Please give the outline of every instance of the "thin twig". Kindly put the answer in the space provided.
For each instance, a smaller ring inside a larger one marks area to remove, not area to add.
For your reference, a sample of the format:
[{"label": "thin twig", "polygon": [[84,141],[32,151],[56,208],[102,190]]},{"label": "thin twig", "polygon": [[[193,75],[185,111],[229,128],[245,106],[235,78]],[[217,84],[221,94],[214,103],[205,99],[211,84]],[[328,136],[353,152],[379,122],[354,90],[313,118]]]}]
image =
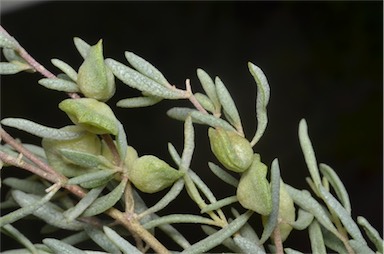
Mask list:
[{"label": "thin twig", "polygon": [[208,114],[208,113],[197,100],[193,93],[191,88],[190,81],[189,79],[186,79],[186,91],[189,95],[188,98],[192,104],[196,107],[196,109],[203,113]]},{"label": "thin twig", "polygon": [[276,226],[273,232],[273,239],[275,246],[275,253],[278,254],[284,254],[282,241],[280,232],[280,228],[277,226]]}]

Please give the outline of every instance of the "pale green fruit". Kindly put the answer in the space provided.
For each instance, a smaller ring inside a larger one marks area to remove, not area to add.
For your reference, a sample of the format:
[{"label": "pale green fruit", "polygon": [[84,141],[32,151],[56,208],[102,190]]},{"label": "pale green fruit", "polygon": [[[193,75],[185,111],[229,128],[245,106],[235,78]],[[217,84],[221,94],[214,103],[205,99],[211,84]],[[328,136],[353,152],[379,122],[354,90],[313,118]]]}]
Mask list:
[{"label": "pale green fruit", "polygon": [[237,197],[240,203],[243,207],[254,211],[262,215],[269,215],[272,210],[272,201],[270,185],[266,178],[267,172],[267,166],[260,161],[260,156],[255,153],[253,161],[249,169],[244,172],[241,177],[239,183],[237,190]]},{"label": "pale green fruit", "polygon": [[77,79],[77,83],[80,89],[84,96],[89,98],[93,98],[100,101],[106,101],[114,95],[115,91],[115,84],[114,77],[112,72],[105,64],[103,54],[102,43],[101,39],[97,44],[91,47],[90,48],[86,57],[83,63],[80,67],[78,73]]},{"label": "pale green fruit", "polygon": [[74,123],[95,134],[110,134],[117,135],[118,131],[118,121],[110,107],[105,103],[96,100],[91,98],[79,98],[77,99],[68,99],[64,100],[59,104],[59,108],[65,112],[72,121]]},{"label": "pale green fruit", "polygon": [[67,126],[61,129],[68,131],[71,131],[84,134],[75,139],[67,140],[57,140],[44,138],[42,141],[42,146],[46,154],[49,165],[59,172],[68,177],[76,176],[92,171],[97,169],[84,168],[74,164],[69,160],[62,156],[59,151],[61,149],[68,149],[91,154],[96,155],[100,155],[101,151],[101,144],[100,140],[97,135],[90,133],[86,131],[80,127],[76,126]]},{"label": "pale green fruit", "polygon": [[[280,194],[279,203],[278,225],[280,232],[281,240],[284,241],[286,240],[293,228],[290,224],[292,224],[295,220],[295,210],[294,203],[291,197],[287,191],[284,183],[281,179],[280,182],[280,187],[279,196]],[[269,216],[263,216],[262,219],[263,225],[265,225],[267,221],[268,217]]]},{"label": "pale green fruit", "polygon": [[214,128],[209,128],[208,133],[210,141],[211,149],[214,154],[219,161],[228,169],[232,171],[241,173],[248,169],[252,162],[253,158],[253,150],[250,142],[233,131],[227,131],[220,128],[212,129]]},{"label": "pale green fruit", "polygon": [[143,192],[148,193],[154,193],[162,190],[172,185],[178,179],[183,176],[183,173],[171,167],[167,163],[160,159],[154,156],[150,155],[145,155],[138,158],[133,162],[132,167],[128,167],[128,174],[130,181],[134,184],[136,188]]}]

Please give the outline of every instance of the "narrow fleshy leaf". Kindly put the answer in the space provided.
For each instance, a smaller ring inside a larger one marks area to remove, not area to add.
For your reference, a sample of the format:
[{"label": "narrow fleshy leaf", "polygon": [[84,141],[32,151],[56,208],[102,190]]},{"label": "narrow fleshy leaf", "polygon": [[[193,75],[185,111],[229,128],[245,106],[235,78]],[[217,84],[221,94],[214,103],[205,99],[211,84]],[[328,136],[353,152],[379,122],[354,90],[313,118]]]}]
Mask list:
[{"label": "narrow fleshy leaf", "polygon": [[47,187],[43,184],[39,182],[31,180],[26,179],[22,179],[10,177],[3,179],[3,183],[8,186],[14,189],[16,189],[24,192],[27,193],[39,195],[44,195],[46,194],[45,190]]},{"label": "narrow fleshy leaf", "polygon": [[371,250],[367,244],[363,242],[361,242],[357,240],[351,239],[353,240],[349,240],[349,243],[353,249],[356,253],[373,254],[375,254],[375,252]]},{"label": "narrow fleshy leaf", "polygon": [[288,185],[285,186],[285,187],[295,203],[308,212],[314,215],[315,218],[327,229],[339,237],[341,237],[333,224],[328,216],[323,209],[323,208],[311,195],[308,191],[300,191]]},{"label": "narrow fleshy leaf", "polygon": [[305,254],[302,252],[298,251],[291,248],[284,248],[285,253],[288,254]]},{"label": "narrow fleshy leaf", "polygon": [[246,238],[245,238],[241,236],[235,236],[234,239],[235,242],[245,254],[265,254],[265,251],[261,249],[258,245],[253,242],[252,242]]},{"label": "narrow fleshy leaf", "polygon": [[167,115],[177,120],[185,121],[185,119],[189,116],[187,115],[191,115],[193,123],[202,124],[214,127],[220,127],[226,130],[231,131],[235,131],[235,129],[227,122],[219,118],[215,117],[212,115],[205,114],[196,110],[188,108],[176,107],[173,108],[167,111]]},{"label": "narrow fleshy leaf", "polygon": [[93,216],[102,213],[115,205],[119,200],[123,194],[127,182],[128,181],[124,180],[120,182],[120,183],[116,188],[109,193],[97,199],[86,209],[82,215],[83,216],[87,217],[89,216]]},{"label": "narrow fleshy leaf", "polygon": [[77,78],[77,72],[69,65],[61,60],[57,59],[51,59],[52,64],[58,68],[66,74],[71,79],[76,82]]},{"label": "narrow fleshy leaf", "polygon": [[120,121],[118,121],[118,133],[116,138],[117,148],[121,160],[124,161],[126,156],[127,156],[127,152],[128,146],[126,133],[124,129],[124,127]]},{"label": "narrow fleshy leaf", "polygon": [[108,162],[102,159],[104,157],[100,157],[93,154],[83,152],[70,149],[62,148],[64,149],[59,149],[59,153],[74,164],[83,167],[92,168],[96,168],[102,165],[107,166],[104,164]]},{"label": "narrow fleshy leaf", "polygon": [[[53,197],[56,192],[52,191],[48,193],[43,197],[36,198],[33,203],[31,203],[28,205],[22,205],[22,207],[14,211],[0,217],[0,227],[4,227],[3,226],[14,222],[25,217],[26,216],[35,212],[36,212],[37,209],[41,207],[46,203]],[[15,201],[20,205],[20,200],[16,199],[21,195],[21,199],[25,197],[22,195],[28,195],[23,192],[18,190],[14,190],[12,193],[13,198],[16,195]],[[33,196],[36,197],[38,196]]]},{"label": "narrow fleshy leaf", "polygon": [[120,79],[122,82],[131,87],[147,93],[151,95],[156,96],[167,99],[178,99],[185,98],[186,95],[180,91],[172,88],[165,87],[161,84],[126,66],[112,59],[106,59],[105,61],[107,65],[112,71],[116,77]]},{"label": "narrow fleshy leaf", "polygon": [[215,81],[217,94],[218,97],[223,109],[228,117],[228,119],[236,129],[242,130],[242,125],[238,110],[233,99],[229,92],[220,78],[216,77]]},{"label": "narrow fleshy leaf", "polygon": [[308,135],[308,128],[305,119],[302,119],[299,124],[299,134],[298,132],[301,147],[303,152],[306,163],[312,179],[314,183],[316,188],[320,185],[321,185],[321,180],[317,163],[314,150],[310,139]]},{"label": "narrow fleshy leaf", "polygon": [[193,124],[192,125],[192,120],[191,116],[188,116],[185,121],[184,128],[184,146],[179,167],[179,169],[183,172],[187,172],[188,168],[189,169],[193,154],[195,146],[194,140],[195,140]]},{"label": "narrow fleshy leaf", "polygon": [[[244,225],[240,230],[240,232],[241,236],[255,243],[264,251],[265,251],[263,245],[260,244],[260,240],[257,234],[252,226],[247,222]],[[232,214],[236,217],[236,218],[240,216],[240,214],[236,209],[232,208],[231,209]]]},{"label": "narrow fleshy leaf", "polygon": [[256,144],[262,136],[266,128],[268,122],[267,111],[267,106],[269,101],[270,95],[270,88],[266,77],[261,69],[255,65],[249,62],[248,65],[249,70],[256,82],[257,86],[256,110],[257,120],[257,130],[251,142],[252,146]]},{"label": "narrow fleshy leaf", "polygon": [[160,71],[146,60],[131,52],[125,51],[125,56],[128,61],[135,69],[149,78],[155,81],[164,86],[169,86],[170,84],[169,83]]},{"label": "narrow fleshy leaf", "polygon": [[27,70],[31,68],[29,65],[23,63],[17,62],[0,62],[0,74],[2,75],[6,75],[15,74],[22,71]]},{"label": "narrow fleshy leaf", "polygon": [[126,108],[137,108],[151,106],[156,104],[163,100],[164,99],[160,97],[150,96],[147,96],[143,97],[138,97],[123,99],[118,101],[116,105],[119,107]]},{"label": "narrow fleshy leaf", "polygon": [[221,105],[217,94],[215,85],[212,79],[205,71],[201,69],[197,69],[197,75],[204,90],[207,95],[213,103],[215,107],[216,112],[220,112]]},{"label": "narrow fleshy leaf", "polygon": [[204,182],[195,172],[190,169],[188,170],[188,174],[195,185],[204,195],[208,200],[208,201],[212,203],[217,202],[217,200],[216,198],[210,189]]},{"label": "narrow fleshy leaf", "polygon": [[117,246],[107,237],[103,231],[94,227],[90,226],[86,226],[85,229],[85,231],[94,242],[101,247],[101,248],[109,253],[114,254],[119,254],[121,253]]},{"label": "narrow fleshy leaf", "polygon": [[321,194],[324,201],[338,216],[343,224],[345,228],[352,237],[356,240],[362,243],[366,243],[366,242],[361,233],[357,225],[353,219],[352,220],[351,216],[345,209],[337,200],[335,197],[321,186],[317,186],[319,187],[320,194]]},{"label": "narrow fleshy leaf", "polygon": [[212,172],[220,179],[226,183],[235,187],[237,187],[239,182],[238,180],[226,171],[222,169],[222,168],[211,162],[208,162],[208,165]]},{"label": "narrow fleshy leaf", "polygon": [[69,209],[65,212],[64,211],[64,215],[67,219],[67,220],[71,221],[75,219],[81,215],[97,198],[100,194],[104,188],[104,186],[101,187],[95,188],[94,188],[89,191],[75,206]]},{"label": "narrow fleshy leaf", "polygon": [[202,209],[201,208],[201,213],[205,213],[219,209],[230,204],[234,203],[238,201],[236,196],[232,196],[219,200],[216,202],[209,205],[208,205]]},{"label": "narrow fleshy leaf", "polygon": [[37,249],[29,239],[18,230],[16,228],[9,224],[8,224],[1,227],[1,231],[14,239],[20,243],[27,248],[28,251],[30,251],[30,253],[38,253],[38,251]]},{"label": "narrow fleshy leaf", "polygon": [[19,46],[18,42],[15,39],[4,32],[0,31],[0,47],[13,49],[17,49]]},{"label": "narrow fleshy leaf", "polygon": [[[66,220],[63,214],[63,209],[52,203],[46,203],[42,205],[37,209],[36,209],[31,213],[37,217],[49,224],[56,227],[64,229],[73,230],[81,230],[83,227],[83,223],[76,221],[70,221]],[[41,197],[39,196],[24,193],[20,191],[15,190],[11,192],[13,197],[20,206],[25,207],[30,207],[34,206],[37,202],[41,201]]]},{"label": "narrow fleshy leaf", "polygon": [[52,90],[61,91],[69,93],[74,93],[79,92],[79,88],[76,83],[66,80],[59,78],[43,78],[38,81],[39,84],[47,88]]},{"label": "narrow fleshy leaf", "polygon": [[184,182],[182,178],[175,183],[173,185],[166,195],[163,196],[156,204],[149,208],[145,210],[145,212],[140,216],[144,216],[152,214],[157,212],[163,209],[177,197],[183,189],[184,187]]},{"label": "narrow fleshy leaf", "polygon": [[340,254],[348,254],[348,252],[343,242],[337,237],[332,233],[326,229],[322,226],[321,227],[321,228],[325,245],[330,249]]},{"label": "narrow fleshy leaf", "polygon": [[121,251],[125,254],[141,254],[141,252],[134,246],[126,240],[113,230],[112,229],[105,226],[104,225],[103,229],[108,238],[117,246],[118,246]]},{"label": "narrow fleshy leaf", "polygon": [[216,225],[217,223],[211,219],[204,217],[195,215],[185,214],[174,214],[170,215],[166,215],[150,221],[142,225],[147,229],[148,229],[156,227],[160,225],[166,224],[185,223],[194,223],[210,225]]},{"label": "narrow fleshy leaf", "polygon": [[312,221],[314,217],[311,213],[304,211],[306,210],[300,209],[298,211],[298,216],[297,220],[293,223],[290,224],[291,226],[297,230],[303,230],[309,226]]},{"label": "narrow fleshy leaf", "polygon": [[318,224],[317,220],[313,220],[309,227],[308,233],[309,231],[309,236],[311,244],[311,247],[312,253],[325,254],[327,253],[326,250],[324,242],[323,237],[319,223]]},{"label": "narrow fleshy leaf", "polygon": [[215,113],[215,107],[212,101],[209,97],[204,94],[200,93],[195,93],[194,95],[197,100],[201,105],[203,108],[212,113]]},{"label": "narrow fleshy leaf", "polygon": [[241,215],[225,227],[222,229],[200,241],[194,244],[189,248],[183,251],[182,253],[186,254],[199,253],[203,253],[219,245],[226,239],[232,235],[240,229],[247,221],[251,216],[254,213],[251,211],[247,211],[247,212]]},{"label": "narrow fleshy leaf", "polygon": [[26,64],[28,64],[26,60],[20,56],[18,52],[16,50],[8,48],[3,48],[3,54],[5,58],[8,62],[18,62]]},{"label": "narrow fleshy leaf", "polygon": [[159,229],[161,230],[168,236],[176,243],[184,249],[189,248],[191,245],[185,237],[175,228],[172,225],[166,224],[162,225],[159,225]]},{"label": "narrow fleshy leaf", "polygon": [[49,247],[54,253],[67,254],[86,254],[85,252],[68,244],[56,239],[48,238],[47,238],[43,240],[43,243]]},{"label": "narrow fleshy leaf", "polygon": [[86,233],[85,231],[80,231],[61,239],[61,241],[71,245],[75,245],[85,241],[89,239],[89,237]]},{"label": "narrow fleshy leaf", "polygon": [[[220,244],[226,247],[230,250],[231,250],[235,253],[240,253],[241,251],[241,250],[236,244],[233,239],[234,238],[229,237],[227,238]],[[212,235],[218,232],[218,230],[210,226],[202,225],[201,228],[205,234],[210,235]]]},{"label": "narrow fleshy leaf", "polygon": [[375,246],[380,253],[383,253],[383,247],[384,245],[383,240],[380,236],[380,235],[376,229],[372,227],[370,223],[363,217],[362,216],[358,216],[357,219],[358,224],[362,226],[366,234],[371,241]]},{"label": "narrow fleshy leaf", "polygon": [[83,40],[77,37],[74,37],[74,42],[75,46],[79,52],[82,57],[84,58],[86,57],[91,46]]},{"label": "narrow fleshy leaf", "polygon": [[274,159],[271,166],[271,181],[272,211],[269,215],[266,224],[264,224],[264,229],[261,237],[260,242],[262,245],[269,238],[277,225],[278,221],[279,211],[280,189],[280,171],[279,166],[278,159]]},{"label": "narrow fleshy leaf", "polygon": [[0,121],[2,122],[0,123],[6,126],[13,127],[24,131],[39,137],[60,140],[68,140],[77,138],[81,136],[83,134],[80,132],[74,132],[62,130],[44,126],[33,122],[29,120],[18,118],[6,118]]},{"label": "narrow fleshy leaf", "polygon": [[347,191],[344,185],[336,173],[332,168],[325,164],[320,164],[319,167],[320,171],[328,180],[331,185],[335,191],[336,194],[343,206],[350,215],[351,213],[351,206],[349,196]]}]

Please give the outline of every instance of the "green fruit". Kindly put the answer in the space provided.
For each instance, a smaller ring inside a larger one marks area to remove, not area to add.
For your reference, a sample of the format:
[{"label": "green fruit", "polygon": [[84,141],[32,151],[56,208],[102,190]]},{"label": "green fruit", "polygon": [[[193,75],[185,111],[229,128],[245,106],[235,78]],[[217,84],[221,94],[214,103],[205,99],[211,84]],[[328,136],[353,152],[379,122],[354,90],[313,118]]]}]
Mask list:
[{"label": "green fruit", "polygon": [[65,112],[72,121],[74,123],[95,134],[110,134],[117,135],[118,131],[118,121],[110,107],[104,103],[91,98],[81,98],[77,99],[68,99],[64,100],[59,104],[59,108]]},{"label": "green fruit", "polygon": [[211,149],[214,154],[219,161],[228,169],[232,171],[241,173],[248,169],[252,162],[253,158],[253,150],[250,142],[233,131],[227,131],[220,128],[212,129],[214,128],[209,128],[208,133],[210,141]]},{"label": "green fruit", "polygon": [[260,156],[257,154],[255,154],[252,164],[249,169],[244,172],[241,177],[239,183],[237,190],[237,197],[240,203],[243,207],[254,211],[262,215],[269,215],[272,210],[272,200],[270,186],[269,182],[266,178],[267,172],[267,166],[260,161]]},{"label": "green fruit", "polygon": [[69,149],[91,154],[96,155],[100,155],[101,151],[101,144],[100,140],[97,135],[87,132],[83,129],[77,126],[67,126],[62,129],[84,134],[75,139],[67,140],[57,140],[44,138],[42,141],[42,146],[46,154],[49,165],[59,172],[68,177],[77,176],[84,173],[96,170],[97,169],[86,168],[76,165],[66,158],[59,153],[60,149]]},{"label": "green fruit", "polygon": [[111,70],[105,65],[104,61],[102,45],[102,39],[98,43],[90,48],[86,57],[83,63],[80,67],[78,73],[77,79],[77,83],[80,89],[84,96],[89,98],[93,98],[100,101],[106,101],[114,95],[115,91],[115,83],[113,74]]},{"label": "green fruit", "polygon": [[183,176],[183,173],[171,167],[165,162],[154,156],[150,155],[145,155],[135,160],[132,165],[128,170],[128,174],[130,181],[134,184],[136,188],[143,192],[148,193],[154,193],[162,190],[172,185],[178,179]]}]

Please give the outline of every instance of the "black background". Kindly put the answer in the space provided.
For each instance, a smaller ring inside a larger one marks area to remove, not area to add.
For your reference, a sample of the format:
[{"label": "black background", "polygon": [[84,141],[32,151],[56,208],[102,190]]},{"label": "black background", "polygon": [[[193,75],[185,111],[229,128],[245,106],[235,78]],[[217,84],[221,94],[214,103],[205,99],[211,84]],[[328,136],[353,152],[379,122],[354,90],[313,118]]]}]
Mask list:
[{"label": "black background", "polygon": [[[297,188],[308,188],[304,179],[308,174],[298,141],[297,130],[300,119],[306,118],[318,161],[329,165],[335,169],[345,184],[351,198],[353,218],[360,215],[366,217],[381,233],[383,220],[382,127],[382,2],[325,2],[49,2],[2,15],[1,24],[40,62],[57,75],[58,71],[50,62],[50,58],[58,58],[69,63],[77,69],[82,60],[73,45],[72,38],[77,36],[92,44],[103,38],[105,56],[125,63],[124,50],[131,51],[143,57],[160,69],[170,82],[182,88],[186,78],[190,78],[194,91],[201,91],[196,74],[196,68],[202,68],[212,76],[219,76],[228,87],[239,109],[247,138],[252,138],[256,128],[255,107],[256,86],[246,66],[249,60],[264,70],[271,87],[271,97],[268,108],[269,121],[266,133],[255,147],[255,151],[261,154],[264,163],[270,165],[274,157],[279,159],[282,177],[285,182]],[[61,127],[71,123],[56,106],[67,95],[38,86],[39,74],[20,73],[14,76],[2,76],[1,93],[1,117],[24,117],[48,126]],[[124,109],[116,108],[115,113],[125,125],[129,144],[135,147],[141,154],[154,154],[172,163],[166,151],[168,142],[172,142],[181,152],[183,134],[182,123],[168,118],[164,113],[172,106],[189,105],[183,102],[165,101],[154,107],[139,109]],[[219,183],[207,167],[207,161],[214,161],[208,145],[205,126],[195,126],[197,141],[192,167],[207,183],[214,183],[212,188],[219,198],[234,194],[233,190]],[[135,96],[137,92],[118,82],[116,96],[108,102],[112,106],[120,99]],[[197,211],[186,198],[182,198],[163,213]],[[299,232],[286,246],[309,252],[308,238]],[[39,139],[8,128],[9,132],[25,141],[39,144]],[[20,171],[6,168],[2,171],[3,177]],[[185,226],[193,240],[202,236],[192,236],[195,231],[194,227]],[[15,242],[2,240],[2,250]],[[156,202],[145,195],[149,203]],[[28,227],[21,230],[28,235]]]}]

